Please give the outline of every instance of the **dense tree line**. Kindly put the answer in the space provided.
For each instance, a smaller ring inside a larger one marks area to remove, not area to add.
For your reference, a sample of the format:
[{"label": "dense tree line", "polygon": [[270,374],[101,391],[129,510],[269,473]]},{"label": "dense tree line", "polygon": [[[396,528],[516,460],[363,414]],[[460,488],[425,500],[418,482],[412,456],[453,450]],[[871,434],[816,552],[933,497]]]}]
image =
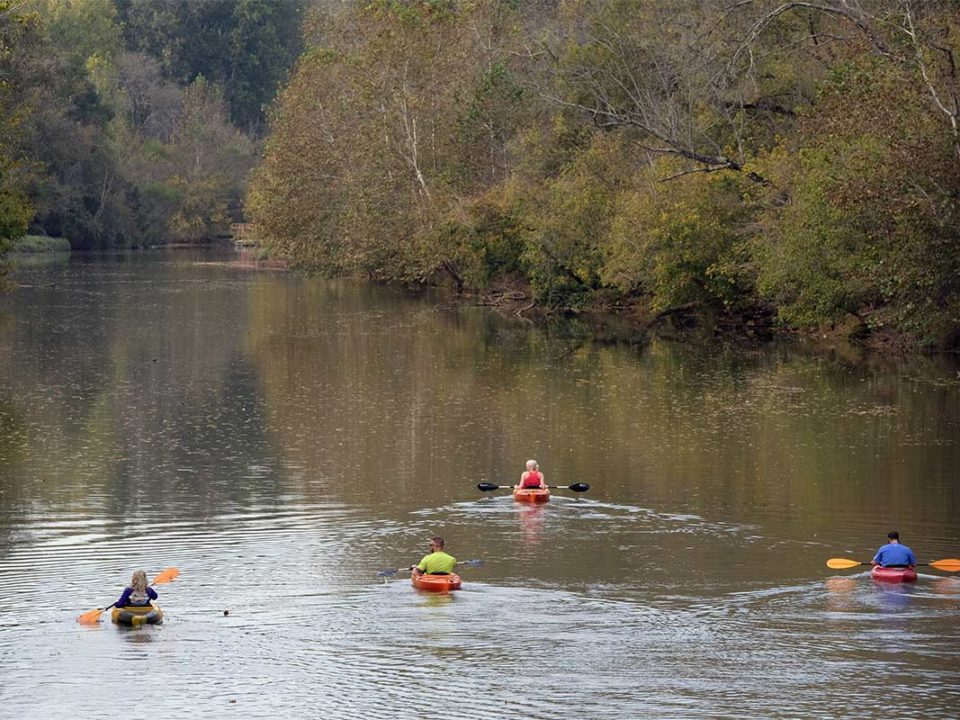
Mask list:
[{"label": "dense tree line", "polygon": [[10,246],[11,239],[26,232],[66,237],[75,248],[110,248],[208,239],[224,232],[231,220],[240,220],[244,187],[262,134],[264,111],[302,47],[299,30],[305,0],[0,0],[0,258]]},{"label": "dense tree line", "polygon": [[[641,310],[648,319],[683,313],[739,320],[770,318],[790,329],[841,326],[877,336],[888,330],[928,346],[960,346],[960,142],[957,55],[960,4],[949,0],[294,0],[0,0],[0,259],[23,232],[66,236],[77,249],[211,239],[242,216],[242,202],[272,251],[315,270],[414,282],[448,282],[459,290],[523,289],[545,311],[603,305]],[[267,130],[264,110],[282,84]]]},{"label": "dense tree line", "polygon": [[21,141],[23,124],[29,107],[29,99],[23,88],[13,81],[16,72],[21,72],[18,67],[20,58],[16,50],[24,38],[28,38],[36,32],[34,24],[28,19],[16,13],[10,0],[0,0],[0,264],[0,280],[6,272],[5,257],[12,247],[13,239],[24,234],[33,214],[31,206],[24,189],[23,174],[23,160],[16,149]]},{"label": "dense tree line", "polygon": [[944,0],[539,0],[362,0],[313,9],[306,23],[306,47],[273,111],[266,151],[248,190],[247,209],[273,251],[317,270],[419,282],[449,282],[459,289],[527,288],[541,309],[577,308],[600,303],[646,308],[647,318],[682,312],[738,319],[768,317],[791,329],[844,324],[875,336],[889,330],[927,346],[960,346],[960,153],[959,4]]}]

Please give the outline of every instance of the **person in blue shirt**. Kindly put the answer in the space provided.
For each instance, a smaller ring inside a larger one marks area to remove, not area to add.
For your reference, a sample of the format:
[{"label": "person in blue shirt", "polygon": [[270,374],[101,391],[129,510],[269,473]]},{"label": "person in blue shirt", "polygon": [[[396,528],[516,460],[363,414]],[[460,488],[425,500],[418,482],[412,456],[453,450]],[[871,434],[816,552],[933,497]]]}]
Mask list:
[{"label": "person in blue shirt", "polygon": [[870,563],[875,566],[878,565],[882,567],[915,567],[916,561],[914,554],[910,548],[904,545],[899,542],[899,533],[894,530],[888,533],[888,542],[880,548]]},{"label": "person in blue shirt", "polygon": [[121,596],[115,604],[116,607],[121,608],[128,606],[151,606],[151,601],[157,599],[158,595],[154,589],[148,585],[146,574],[144,570],[138,570],[133,573],[130,586],[125,588]]}]

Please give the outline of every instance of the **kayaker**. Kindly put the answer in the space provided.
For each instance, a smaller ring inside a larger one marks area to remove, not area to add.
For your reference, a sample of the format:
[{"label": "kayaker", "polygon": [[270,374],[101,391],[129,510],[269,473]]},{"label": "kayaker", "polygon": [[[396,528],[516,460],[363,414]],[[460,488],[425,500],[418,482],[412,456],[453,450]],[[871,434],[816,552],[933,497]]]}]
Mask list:
[{"label": "kayaker", "polygon": [[456,559],[452,556],[444,552],[444,538],[435,536],[430,539],[430,553],[423,557],[419,564],[411,568],[413,577],[425,574],[442,575],[447,575],[452,573],[456,564]]},{"label": "kayaker", "polygon": [[531,459],[526,462],[526,471],[522,473],[519,484],[516,487],[520,489],[535,488],[547,488],[544,474],[540,470],[536,460]]},{"label": "kayaker", "polygon": [[150,606],[152,600],[158,599],[158,594],[153,588],[148,585],[147,577],[144,570],[138,570],[133,573],[130,586],[126,587],[118,600],[114,605],[119,608],[129,606]]},{"label": "kayaker", "polygon": [[899,538],[899,533],[895,530],[888,532],[888,542],[879,549],[871,562],[872,565],[884,567],[905,567],[914,568],[916,564],[916,560],[914,554],[910,548],[900,543]]}]

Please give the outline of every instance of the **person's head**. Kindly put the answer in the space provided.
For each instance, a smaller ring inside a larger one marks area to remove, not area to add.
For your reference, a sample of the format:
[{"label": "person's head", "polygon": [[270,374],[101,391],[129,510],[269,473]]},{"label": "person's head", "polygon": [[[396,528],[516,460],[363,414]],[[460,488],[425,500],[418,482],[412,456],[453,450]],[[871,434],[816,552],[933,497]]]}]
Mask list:
[{"label": "person's head", "polygon": [[889,542],[899,542],[899,533],[895,530],[891,530],[887,535]]},{"label": "person's head", "polygon": [[526,467],[527,471],[533,471],[538,469],[538,464],[536,460],[532,459],[526,461]]},{"label": "person's head", "polygon": [[430,538],[430,547],[433,552],[444,550],[444,539],[439,536],[435,536]]},{"label": "person's head", "polygon": [[131,586],[134,590],[145,591],[148,585],[145,570],[138,570],[133,573],[131,581]]}]

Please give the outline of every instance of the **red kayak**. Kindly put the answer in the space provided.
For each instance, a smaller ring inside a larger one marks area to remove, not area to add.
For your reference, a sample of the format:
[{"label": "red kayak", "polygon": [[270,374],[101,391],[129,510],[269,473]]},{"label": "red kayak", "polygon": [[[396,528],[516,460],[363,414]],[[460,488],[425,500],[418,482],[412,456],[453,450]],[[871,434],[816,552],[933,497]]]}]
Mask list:
[{"label": "red kayak", "polygon": [[874,580],[882,582],[897,583],[908,583],[917,582],[918,576],[915,569],[907,567],[883,567],[878,565],[872,567],[871,575]]},{"label": "red kayak", "polygon": [[453,590],[457,590],[461,588],[461,578],[456,574],[452,573],[446,575],[428,574],[416,575],[412,576],[412,584],[417,589],[435,592],[447,592]]},{"label": "red kayak", "polygon": [[550,493],[549,489],[541,488],[524,488],[522,489],[515,489],[513,492],[514,499],[519,502],[536,503],[544,503],[550,500]]}]

